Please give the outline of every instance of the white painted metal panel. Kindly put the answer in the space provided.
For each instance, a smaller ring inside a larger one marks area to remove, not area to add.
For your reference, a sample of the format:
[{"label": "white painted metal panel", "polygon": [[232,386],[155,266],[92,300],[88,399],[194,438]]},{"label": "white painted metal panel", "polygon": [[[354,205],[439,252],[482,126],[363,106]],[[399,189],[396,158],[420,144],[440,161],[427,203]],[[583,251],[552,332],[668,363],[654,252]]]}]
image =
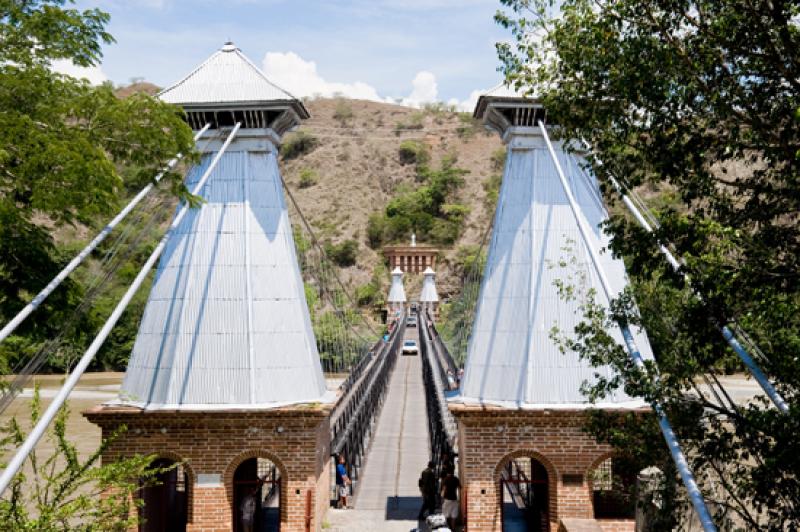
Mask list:
[{"label": "white painted metal panel", "polygon": [[[290,222],[283,198],[277,162],[272,152],[232,151],[225,154],[203,189],[204,204],[187,215],[169,241],[161,262],[147,303],[120,395],[122,402],[151,408],[205,409],[226,408],[263,408],[301,402],[328,400],[295,251]],[[188,180],[197,182],[213,157],[211,153],[191,172]]]},{"label": "white painted metal panel", "polygon": [[239,49],[232,45],[226,45],[210,57],[189,75],[160,93],[158,97],[167,102],[177,104],[228,103],[262,101],[296,100],[293,96],[270,81],[264,75]]},{"label": "white painted metal panel", "polygon": [[[567,301],[558,294],[557,281],[573,286],[581,293],[596,289],[595,300],[606,307],[609,303],[602,291],[552,161],[542,139],[536,135],[516,136],[512,135],[492,236],[468,350],[468,357],[458,401],[490,403],[516,407],[586,407],[588,402],[580,390],[584,382],[594,382],[597,376],[612,377],[612,370],[607,367],[595,368],[572,352],[562,353],[551,337],[554,327],[569,335],[582,319],[579,307],[581,301]],[[557,146],[558,156],[569,177],[571,188],[593,233],[588,244],[600,251],[608,246],[608,237],[602,233],[601,224],[607,217],[596,181],[582,169],[582,161]],[[606,252],[601,255],[603,266],[617,294],[627,285],[624,264]],[[619,392],[603,401],[600,407],[641,406],[641,402]],[[644,333],[637,331],[635,336],[645,358],[652,358],[651,348]],[[624,345],[619,330],[608,331],[620,345]]]},{"label": "white painted metal panel", "polygon": [[419,299],[420,302],[426,302],[430,303],[439,301],[435,283],[435,273],[429,266],[423,273],[424,276],[423,283]]},{"label": "white painted metal panel", "polygon": [[387,301],[390,303],[406,303],[406,297],[403,282],[403,271],[396,267],[392,272],[392,281]]}]

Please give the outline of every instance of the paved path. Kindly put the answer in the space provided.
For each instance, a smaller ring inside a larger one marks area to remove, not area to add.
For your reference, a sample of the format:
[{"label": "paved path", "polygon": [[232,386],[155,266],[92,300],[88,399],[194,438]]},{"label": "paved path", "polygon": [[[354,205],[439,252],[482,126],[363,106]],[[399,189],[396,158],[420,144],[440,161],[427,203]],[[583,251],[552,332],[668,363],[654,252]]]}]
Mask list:
[{"label": "paved path", "polygon": [[[331,526],[329,530],[345,532],[360,531],[409,531],[418,527],[416,517],[421,504],[417,481],[429,458],[429,443],[425,397],[420,356],[400,356],[390,380],[389,389],[378,423],[355,499],[355,509],[349,510],[330,509],[326,520]],[[406,339],[418,340],[416,328],[406,329]]]}]

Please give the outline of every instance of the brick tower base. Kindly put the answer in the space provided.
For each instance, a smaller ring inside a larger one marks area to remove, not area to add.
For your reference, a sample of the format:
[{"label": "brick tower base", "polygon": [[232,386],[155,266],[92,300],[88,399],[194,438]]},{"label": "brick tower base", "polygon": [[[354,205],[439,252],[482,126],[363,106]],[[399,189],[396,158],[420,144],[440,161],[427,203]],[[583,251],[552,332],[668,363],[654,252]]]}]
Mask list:
[{"label": "brick tower base", "polygon": [[501,532],[502,526],[500,481],[503,470],[511,460],[520,457],[532,457],[547,470],[548,515],[551,532],[595,531],[610,532],[633,531],[635,527],[634,519],[594,519],[594,513],[590,472],[613,453],[610,446],[597,443],[592,436],[583,431],[585,412],[576,410],[525,410],[451,403],[449,407],[458,423],[460,477],[462,484],[462,511],[469,532]]},{"label": "brick tower base", "polygon": [[233,531],[233,474],[243,461],[256,457],[267,458],[277,466],[281,477],[280,504],[280,528],[282,532],[319,531],[330,500],[330,405],[301,405],[267,410],[194,412],[180,411],[146,411],[129,407],[101,406],[84,413],[85,417],[101,427],[104,439],[123,424],[128,428],[108,449],[102,458],[106,464],[119,458],[147,454],[184,462],[188,480],[188,531]]}]

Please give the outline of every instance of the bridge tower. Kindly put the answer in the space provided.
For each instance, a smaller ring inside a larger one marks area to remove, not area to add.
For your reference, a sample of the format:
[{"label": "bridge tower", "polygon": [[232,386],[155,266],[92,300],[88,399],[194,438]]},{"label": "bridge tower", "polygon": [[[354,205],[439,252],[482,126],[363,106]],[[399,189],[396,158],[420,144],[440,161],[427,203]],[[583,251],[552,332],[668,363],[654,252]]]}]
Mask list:
[{"label": "bridge tower", "polygon": [[407,301],[403,281],[403,271],[397,266],[391,273],[392,279],[389,294],[387,299],[389,318],[394,320],[394,317],[403,313],[407,307]]},{"label": "bridge tower", "polygon": [[200,66],[159,95],[162,100],[182,106],[192,127],[198,130],[210,123],[211,141],[199,140],[203,160],[186,177],[190,189],[209,174],[200,194],[205,202],[186,216],[170,237],[153,283],[118,400],[84,413],[107,437],[123,424],[128,430],[105,451],[104,462],[131,455],[156,454],[160,464],[183,463],[165,478],[163,486],[144,491],[143,530],[242,530],[245,511],[254,516],[257,530],[318,531],[329,501],[330,412],[333,395],[327,391],[307,305],[278,166],[278,148],[282,135],[310,115],[301,102],[275,85],[232,43],[227,43]]},{"label": "bridge tower", "polygon": [[[588,408],[647,412],[646,404],[621,392],[590,405],[580,390],[583,382],[612,376],[611,368],[595,368],[572,352],[562,353],[551,338],[553,326],[568,335],[580,320],[581,295],[596,287],[595,302],[608,306],[586,248],[607,249],[608,239],[599,226],[607,216],[596,179],[581,166],[583,160],[556,141],[554,149],[591,231],[591,242],[584,242],[538,124],[546,121],[546,110],[536,102],[501,87],[480,97],[473,115],[500,134],[507,147],[507,159],[460,392],[448,405],[458,422],[459,462],[464,492],[462,502],[470,531],[533,530],[634,530],[633,511],[623,494],[613,492],[609,478],[619,475],[608,446],[602,445],[581,430]],[[603,253],[603,268],[617,292],[627,284],[623,262]],[[572,286],[580,297],[571,302],[559,296],[558,281]],[[636,340],[646,358],[653,357],[645,334],[636,330]],[[621,345],[625,345],[617,329],[608,332]]]},{"label": "bridge tower", "polygon": [[424,278],[423,283],[419,298],[420,305],[423,310],[428,309],[433,316],[438,317],[439,302],[439,298],[436,287],[434,270],[429,267],[423,272]]}]

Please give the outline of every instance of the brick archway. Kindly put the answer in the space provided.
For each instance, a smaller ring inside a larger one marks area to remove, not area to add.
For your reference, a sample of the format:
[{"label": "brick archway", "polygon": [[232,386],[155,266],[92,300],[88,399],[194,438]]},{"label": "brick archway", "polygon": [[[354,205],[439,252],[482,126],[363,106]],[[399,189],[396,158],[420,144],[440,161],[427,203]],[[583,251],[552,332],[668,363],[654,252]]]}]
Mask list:
[{"label": "brick archway", "polygon": [[[585,478],[592,506],[592,515],[597,516],[596,500],[594,494],[594,483],[593,472],[597,470],[606,460],[617,458],[620,456],[618,452],[612,450],[601,454],[594,460],[586,471]],[[627,517],[619,517],[622,519],[629,519],[634,517],[629,516]],[[631,486],[630,482],[625,485]],[[612,475],[613,473],[613,465],[612,467]]]},{"label": "brick archway", "polygon": [[155,460],[162,459],[170,460],[182,466],[186,474],[186,488],[187,493],[186,498],[187,523],[193,523],[194,497],[194,487],[196,483],[196,475],[191,465],[189,460],[172,451],[160,451],[155,453]]},{"label": "brick archway", "polygon": [[[252,448],[243,451],[234,456],[226,467],[223,475],[223,479],[229,511],[233,512],[234,496],[234,475],[238,467],[245,461],[254,458],[263,458],[272,462],[279,470],[282,485],[285,486],[288,479],[287,470],[281,459],[269,451],[259,448]],[[283,524],[288,516],[287,489],[279,489],[280,520]]]},{"label": "brick archway", "polygon": [[[513,460],[520,457],[533,458],[543,466],[547,472],[548,476],[548,503],[549,519],[551,522],[558,522],[558,505],[557,501],[558,493],[558,471],[549,459],[544,455],[538,451],[533,449],[517,449],[507,454],[500,460],[495,468],[493,475],[493,481],[496,486],[500,483],[502,470]],[[498,490],[496,490],[495,504],[498,508],[502,501],[502,493]]]}]

